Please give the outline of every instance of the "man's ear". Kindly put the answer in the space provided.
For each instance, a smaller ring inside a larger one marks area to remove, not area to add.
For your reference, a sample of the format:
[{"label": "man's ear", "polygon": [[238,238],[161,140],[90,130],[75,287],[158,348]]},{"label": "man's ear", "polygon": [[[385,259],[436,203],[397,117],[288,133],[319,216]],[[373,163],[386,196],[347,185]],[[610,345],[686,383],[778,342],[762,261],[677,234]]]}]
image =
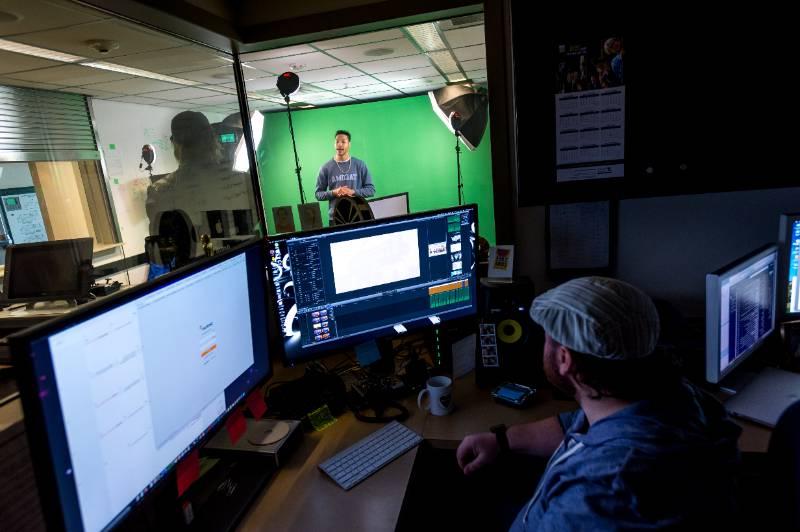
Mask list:
[{"label": "man's ear", "polygon": [[555,358],[556,360],[556,369],[561,376],[564,376],[571,372],[574,362],[572,355],[569,349],[563,345],[559,345],[556,350]]}]

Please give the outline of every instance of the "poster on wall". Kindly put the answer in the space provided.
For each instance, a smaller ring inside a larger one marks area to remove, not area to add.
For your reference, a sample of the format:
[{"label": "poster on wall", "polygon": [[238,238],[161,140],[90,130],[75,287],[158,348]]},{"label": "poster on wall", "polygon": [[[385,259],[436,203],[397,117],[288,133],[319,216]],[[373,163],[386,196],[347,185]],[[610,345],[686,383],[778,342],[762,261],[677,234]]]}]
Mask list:
[{"label": "poster on wall", "polygon": [[624,177],[625,139],[625,90],[623,66],[624,49],[622,37],[609,35],[598,39],[581,43],[558,44],[557,49],[555,99],[555,118],[556,182],[563,182]]},{"label": "poster on wall", "polygon": [[0,196],[4,213],[8,221],[12,244],[17,244],[47,241],[48,238],[38,200],[37,195],[34,192]]}]

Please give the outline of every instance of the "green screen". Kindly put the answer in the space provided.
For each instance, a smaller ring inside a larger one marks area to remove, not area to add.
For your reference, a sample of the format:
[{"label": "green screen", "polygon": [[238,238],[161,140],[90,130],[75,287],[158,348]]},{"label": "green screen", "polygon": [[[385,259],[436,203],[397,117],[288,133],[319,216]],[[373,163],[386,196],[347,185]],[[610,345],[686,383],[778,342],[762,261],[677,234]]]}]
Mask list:
[{"label": "green screen", "polygon": [[[334,132],[342,128],[352,133],[350,155],[365,162],[372,175],[377,198],[408,191],[411,212],[444,208],[457,205],[457,190],[455,137],[434,113],[428,95],[336,107],[291,111],[306,200],[313,201],[317,177],[320,167],[334,155]],[[285,112],[264,114],[264,132],[257,151],[265,211],[272,232],[275,228],[271,207],[291,205],[297,230],[300,226],[296,205],[300,202],[288,120]],[[471,152],[462,144],[461,160],[465,202],[479,204],[479,233],[494,246],[495,240],[490,138],[488,125],[479,147]],[[327,202],[321,202],[323,223],[327,225]]]}]

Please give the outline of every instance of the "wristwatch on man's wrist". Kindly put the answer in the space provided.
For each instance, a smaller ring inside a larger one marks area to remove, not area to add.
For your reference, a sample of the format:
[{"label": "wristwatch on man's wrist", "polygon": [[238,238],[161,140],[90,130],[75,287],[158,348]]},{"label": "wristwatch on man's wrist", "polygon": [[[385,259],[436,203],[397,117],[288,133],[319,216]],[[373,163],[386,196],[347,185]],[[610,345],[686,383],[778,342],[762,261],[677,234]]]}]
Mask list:
[{"label": "wristwatch on man's wrist", "polygon": [[501,454],[506,454],[510,452],[510,447],[506,432],[507,432],[507,428],[505,424],[499,424],[491,427],[490,430],[495,435],[498,445]]}]

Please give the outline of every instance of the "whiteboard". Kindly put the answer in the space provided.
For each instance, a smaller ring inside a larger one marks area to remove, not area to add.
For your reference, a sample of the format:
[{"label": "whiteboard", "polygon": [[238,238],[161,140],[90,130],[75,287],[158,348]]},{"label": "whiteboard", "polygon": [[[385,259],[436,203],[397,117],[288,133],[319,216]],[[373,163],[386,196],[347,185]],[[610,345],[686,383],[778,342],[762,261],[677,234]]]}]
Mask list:
[{"label": "whiteboard", "polygon": [[400,194],[369,200],[369,204],[375,219],[385,218],[395,216],[409,214],[408,197],[407,193]]},{"label": "whiteboard", "polygon": [[12,243],[17,244],[47,241],[48,238],[36,193],[21,193],[23,194],[4,195],[0,196],[4,212],[8,221]]}]

